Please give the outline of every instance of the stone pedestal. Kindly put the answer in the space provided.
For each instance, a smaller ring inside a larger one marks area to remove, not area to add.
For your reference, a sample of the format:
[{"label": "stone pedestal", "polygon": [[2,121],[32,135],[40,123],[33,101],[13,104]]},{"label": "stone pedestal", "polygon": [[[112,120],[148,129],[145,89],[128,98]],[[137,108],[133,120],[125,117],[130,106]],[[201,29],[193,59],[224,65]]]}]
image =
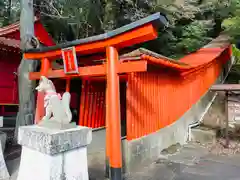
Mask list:
[{"label": "stone pedestal", "polygon": [[5,151],[5,147],[7,138],[7,134],[1,131],[0,132],[0,138],[2,150],[4,152]]},{"label": "stone pedestal", "polygon": [[10,177],[5,161],[3,153],[5,149],[6,140],[7,136],[4,132],[0,132],[0,142],[1,140],[0,145],[0,179],[8,179]]},{"label": "stone pedestal", "polygon": [[92,132],[90,128],[78,126],[78,127],[70,129],[60,130],[46,128],[35,125],[31,126],[24,126],[19,128],[18,143],[22,145],[22,152],[20,166],[17,180],[84,180],[88,180],[89,178],[88,174],[87,155],[87,145],[91,143],[92,137]]}]

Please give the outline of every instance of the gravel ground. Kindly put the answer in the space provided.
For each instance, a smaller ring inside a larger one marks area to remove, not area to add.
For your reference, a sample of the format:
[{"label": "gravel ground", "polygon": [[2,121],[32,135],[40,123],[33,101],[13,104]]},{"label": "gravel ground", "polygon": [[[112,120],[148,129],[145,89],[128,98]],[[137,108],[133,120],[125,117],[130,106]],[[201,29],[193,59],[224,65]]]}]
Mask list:
[{"label": "gravel ground", "polygon": [[229,143],[229,148],[225,148],[226,140],[224,138],[220,138],[220,140],[219,138],[215,144],[209,144],[205,146],[210,150],[208,151],[212,154],[219,155],[234,155],[239,154],[240,156],[240,140],[230,140]]}]

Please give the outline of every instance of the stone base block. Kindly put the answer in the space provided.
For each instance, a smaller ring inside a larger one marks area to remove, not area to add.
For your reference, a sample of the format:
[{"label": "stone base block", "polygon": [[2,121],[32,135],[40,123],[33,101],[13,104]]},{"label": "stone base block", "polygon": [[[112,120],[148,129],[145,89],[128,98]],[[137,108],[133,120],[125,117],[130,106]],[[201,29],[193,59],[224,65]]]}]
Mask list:
[{"label": "stone base block", "polygon": [[8,179],[10,177],[9,174],[5,161],[3,153],[4,153],[7,136],[6,133],[0,131],[0,142],[1,140],[0,147],[0,180],[3,179]]},{"label": "stone base block", "polygon": [[67,124],[62,124],[54,121],[48,120],[46,121],[41,121],[38,125],[45,128],[56,129],[60,130],[64,130],[69,129],[76,128],[77,126],[75,122]]},{"label": "stone base block", "polygon": [[90,128],[78,126],[75,128],[62,130],[46,128],[45,127],[41,127],[37,125],[33,125],[31,126],[22,126],[19,128],[18,137],[18,142],[20,145],[25,146],[40,152],[51,155],[57,154],[65,151],[69,151],[76,148],[86,146],[91,143],[92,137],[92,131]]},{"label": "stone base block", "polygon": [[35,125],[33,126],[27,126],[19,128],[18,142],[23,146],[19,171],[17,180],[83,180],[89,180],[88,174],[87,153],[87,145],[91,142],[92,138],[92,132],[90,128],[77,126],[76,128],[61,130],[46,128]]},{"label": "stone base block", "polygon": [[6,143],[7,137],[6,133],[0,131],[0,138],[2,150],[4,153]]},{"label": "stone base block", "polygon": [[22,152],[20,166],[17,180],[74,180],[88,180],[89,178],[88,174],[87,157],[87,149],[86,147],[74,149],[74,150],[62,153],[56,155],[52,155],[44,154],[35,150],[25,147],[23,147]]},{"label": "stone base block", "polygon": [[0,180],[5,179],[6,179],[10,178],[10,176],[7,168],[3,154],[3,152],[2,143],[0,143]]}]

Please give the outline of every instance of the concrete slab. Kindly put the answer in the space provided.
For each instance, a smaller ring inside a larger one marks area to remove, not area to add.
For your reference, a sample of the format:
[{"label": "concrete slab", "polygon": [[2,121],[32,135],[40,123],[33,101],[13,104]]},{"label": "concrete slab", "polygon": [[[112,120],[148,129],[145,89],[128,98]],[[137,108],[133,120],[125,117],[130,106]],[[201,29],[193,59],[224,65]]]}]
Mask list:
[{"label": "concrete slab", "polygon": [[207,149],[200,146],[199,145],[197,149],[196,150],[196,146],[192,146],[190,144],[184,145],[179,151],[174,154],[169,154],[167,157],[169,161],[181,164],[190,165],[195,165],[196,162],[200,161],[202,157],[206,156],[208,154],[208,150]]},{"label": "concrete slab", "polygon": [[[188,145],[184,147],[178,152],[173,155],[166,156],[160,159],[155,163],[142,169],[141,172],[130,175],[124,179],[127,180],[133,180],[137,179],[152,180],[239,180],[240,174],[239,168],[240,164],[240,155],[226,156],[222,156],[210,154],[207,149],[197,145]],[[192,163],[189,163],[189,160],[192,160]],[[235,158],[236,157],[235,161],[231,161]]]},{"label": "concrete slab", "polygon": [[[239,171],[239,167],[237,166],[217,162],[206,159],[202,159],[204,160],[200,160],[196,165],[192,166],[190,166],[184,169],[183,173],[198,174],[206,176],[217,177],[222,176],[220,177],[225,177],[225,179],[230,179],[239,177],[240,173]],[[209,179],[211,179],[210,177]]]},{"label": "concrete slab", "polygon": [[214,130],[209,129],[193,128],[192,130],[191,128],[192,138],[191,140],[195,142],[204,143],[202,144],[207,143],[215,143],[216,141],[216,131]]},{"label": "concrete slab", "polygon": [[226,166],[235,166],[239,168],[240,168],[240,155],[236,154],[238,155],[224,155],[226,156],[220,155],[209,154],[201,158],[203,160],[208,160],[216,163],[223,164]]},{"label": "concrete slab", "polygon": [[[218,177],[212,177],[200,175],[193,174],[183,173],[185,174],[181,174],[174,178],[174,180],[227,180],[223,178],[218,179],[220,178]],[[210,178],[212,179],[209,179]]]}]

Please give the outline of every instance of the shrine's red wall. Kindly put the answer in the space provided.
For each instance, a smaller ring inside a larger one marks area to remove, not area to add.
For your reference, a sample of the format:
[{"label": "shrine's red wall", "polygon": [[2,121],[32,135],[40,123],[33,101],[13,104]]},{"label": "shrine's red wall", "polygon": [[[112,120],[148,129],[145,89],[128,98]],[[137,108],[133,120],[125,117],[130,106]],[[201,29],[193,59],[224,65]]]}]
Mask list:
[{"label": "shrine's red wall", "polygon": [[[10,108],[11,114],[16,114],[17,110],[16,106],[14,105],[18,105],[18,86],[17,81],[18,79],[14,72],[17,72],[18,67],[22,58],[22,56],[18,47],[18,45],[14,44],[16,46],[12,47],[8,45],[10,44],[1,44],[0,51],[0,116],[4,116],[8,114],[10,114],[5,111],[10,107],[14,107],[15,108]],[[51,38],[46,30],[39,20],[34,23],[35,34],[39,41],[46,46],[50,46],[55,45],[52,38]],[[16,40],[20,40],[20,32],[19,30],[20,26],[19,22],[18,22],[2,28],[0,28],[0,37],[3,37],[10,41],[12,39]]]},{"label": "shrine's red wall", "polygon": [[18,71],[17,70],[17,69],[19,65],[20,61],[19,57],[20,55],[21,54],[12,52],[4,53],[0,51],[0,104],[18,104],[18,93],[17,76],[13,73]]},{"label": "shrine's red wall", "polygon": [[[42,43],[46,46],[51,46],[55,45],[54,41],[53,40],[49,35],[45,28],[41,23],[39,20],[35,22],[34,27],[35,31],[35,35],[41,43]],[[11,25],[7,27],[1,29],[7,29],[1,32],[0,32],[0,36],[7,38],[16,39],[16,40],[20,40],[20,34],[19,27],[19,23],[14,24],[16,25]],[[2,32],[3,35],[1,35]]]}]

